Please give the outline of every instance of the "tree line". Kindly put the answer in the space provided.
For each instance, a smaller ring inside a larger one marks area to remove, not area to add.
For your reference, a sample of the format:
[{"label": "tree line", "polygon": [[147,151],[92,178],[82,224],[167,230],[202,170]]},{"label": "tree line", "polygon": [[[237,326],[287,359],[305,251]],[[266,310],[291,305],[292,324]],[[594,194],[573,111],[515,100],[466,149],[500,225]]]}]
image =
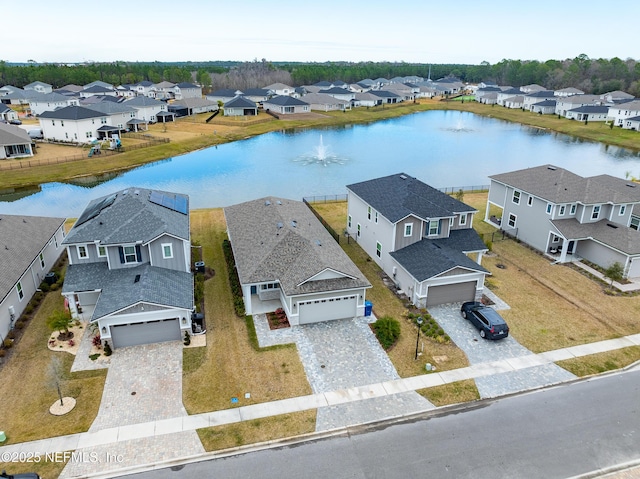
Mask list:
[{"label": "tree line", "polygon": [[500,85],[520,86],[535,83],[550,89],[574,87],[592,95],[620,89],[640,98],[640,63],[633,59],[591,59],[584,53],[572,59],[539,61],[506,59],[494,64],[483,62],[477,65],[455,64],[438,64],[391,62],[336,62],[314,63],[290,62],[270,62],[265,59],[248,62],[119,62],[82,64],[76,65],[27,63],[18,65],[0,61],[0,85],[12,85],[20,87],[37,80],[50,84],[57,88],[70,84],[84,85],[96,80],[104,81],[115,85],[135,83],[146,80],[156,83],[167,81],[175,83],[184,82],[198,82],[206,91],[222,88],[259,88],[277,82],[297,86],[313,84],[323,80],[332,81],[339,80],[349,83],[354,83],[364,79],[389,78],[413,75],[434,80],[444,77],[452,76],[469,83],[492,81]]}]

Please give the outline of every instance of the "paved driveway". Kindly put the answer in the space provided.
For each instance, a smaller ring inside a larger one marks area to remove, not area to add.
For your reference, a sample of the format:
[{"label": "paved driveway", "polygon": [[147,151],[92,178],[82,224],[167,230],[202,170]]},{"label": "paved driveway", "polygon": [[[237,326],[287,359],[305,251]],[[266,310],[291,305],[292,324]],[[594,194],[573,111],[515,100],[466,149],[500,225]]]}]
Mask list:
[{"label": "paved driveway", "polygon": [[[169,342],[116,349],[112,355],[98,415],[89,430],[94,431],[126,425],[179,417],[188,415],[182,403],[182,341]],[[119,438],[119,443],[85,448],[77,451],[84,453],[84,457],[94,457],[101,461],[69,461],[59,478],[68,478],[106,471],[111,467],[120,468],[157,462],[205,452],[195,430],[141,438]],[[121,457],[122,461],[110,464],[104,463],[107,455]]]},{"label": "paved driveway", "polygon": [[[429,312],[455,344],[464,351],[471,365],[500,360],[525,356],[533,354],[530,350],[521,345],[511,336],[498,340],[485,340],[481,338],[478,331],[470,322],[462,318],[460,311],[461,303],[430,307]],[[481,398],[493,397],[514,392],[531,389],[573,379],[574,375],[554,364],[549,364],[512,372],[497,374],[492,376],[475,379]]]},{"label": "paved driveway", "polygon": [[[370,329],[367,319],[363,318],[332,321],[289,328],[285,330],[269,331],[266,315],[253,315],[260,346],[295,342],[309,382],[314,393],[320,393],[368,385],[399,378],[398,373]],[[414,391],[386,397],[371,399],[335,406],[320,408],[317,414],[316,431],[325,430],[379,420],[385,418],[427,410],[435,406]]]}]

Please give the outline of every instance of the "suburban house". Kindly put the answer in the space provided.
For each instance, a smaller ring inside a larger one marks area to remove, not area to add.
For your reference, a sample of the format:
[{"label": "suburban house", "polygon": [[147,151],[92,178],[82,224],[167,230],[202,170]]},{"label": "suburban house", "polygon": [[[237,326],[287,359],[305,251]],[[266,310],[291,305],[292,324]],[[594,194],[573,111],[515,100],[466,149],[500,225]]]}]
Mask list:
[{"label": "suburban house", "polygon": [[533,111],[532,106],[538,103],[549,100],[555,100],[555,92],[547,90],[541,90],[539,91],[533,92],[525,95],[523,101],[523,109],[529,111]]},{"label": "suburban house", "polygon": [[161,82],[153,85],[153,87],[149,92],[148,96],[161,100],[166,100],[175,98],[175,84],[171,82],[165,81]]},{"label": "suburban house", "polygon": [[484,288],[484,278],[489,272],[481,266],[482,255],[488,248],[472,227],[475,209],[407,174],[400,173],[347,186],[348,200],[347,231],[369,255],[410,299],[417,307],[427,307],[446,303],[470,301],[481,298]]},{"label": "suburban house", "polygon": [[142,96],[155,97],[154,83],[148,80],[144,80],[132,85],[132,87],[138,96]]},{"label": "suburban house", "polygon": [[4,104],[25,105],[29,103],[29,99],[33,94],[33,92],[26,92],[21,89],[17,88],[10,91],[6,91],[0,98],[0,102]]},{"label": "suburban house", "polygon": [[215,111],[219,109],[217,102],[214,102],[201,97],[190,97],[176,100],[168,106],[171,111],[171,107],[181,107],[186,110],[186,114],[190,116],[195,114],[211,112]]},{"label": "suburban house", "polygon": [[45,111],[39,117],[39,121],[42,132],[45,139],[67,142],[84,143],[88,143],[99,136],[98,129],[103,126],[109,125],[108,116],[109,115],[87,107],[77,106],[67,106],[67,107],[52,111]]},{"label": "suburban house", "polygon": [[263,102],[268,100],[272,96],[270,90],[258,88],[249,88],[242,91],[242,96],[258,104],[262,104]]},{"label": "suburban house", "polygon": [[242,95],[242,91],[238,90],[230,89],[219,89],[210,93],[205,96],[206,99],[217,103],[219,101],[225,104],[239,95]]},{"label": "suburban house", "polygon": [[26,130],[10,124],[0,123],[0,160],[5,159],[33,156],[32,140],[29,136]]},{"label": "suburban house", "polygon": [[360,93],[356,93],[353,101],[352,102],[354,106],[360,106],[371,107],[383,104],[383,99],[369,91],[369,92]]},{"label": "suburban house", "polygon": [[617,90],[617,91],[608,92],[600,95],[600,99],[608,103],[611,103],[625,101],[629,101],[634,99],[634,96],[628,93],[621,91]]},{"label": "suburban house", "polygon": [[0,103],[0,120],[5,120],[3,121],[8,122],[12,120],[18,120],[18,113],[14,110],[2,103]]},{"label": "suburban house", "polygon": [[160,113],[168,111],[167,104],[161,101],[143,96],[138,96],[138,97],[127,100],[122,104],[135,108],[138,112],[136,117],[140,120],[144,120],[150,123],[155,123],[159,121],[158,117]]},{"label": "suburban house", "polygon": [[[548,254],[561,263],[585,259],[606,269],[616,261],[623,265],[625,277],[640,277],[640,216],[634,215],[634,206],[640,203],[640,184],[607,175],[582,177],[562,168],[551,165],[543,165],[536,167],[490,176],[491,181],[485,220],[494,224],[541,252]],[[498,207],[501,211],[500,218],[489,210]]]},{"label": "suburban house", "polygon": [[321,93],[310,93],[301,97],[301,99],[310,105],[311,110],[330,111],[335,110],[339,110],[343,111],[351,109],[351,102],[345,100],[339,99],[332,95]]},{"label": "suburban house", "polygon": [[524,98],[526,98],[522,95],[516,95],[508,98],[504,100],[504,104],[502,105],[506,108],[515,109],[522,109],[524,106]]},{"label": "suburban house", "polygon": [[174,86],[174,96],[176,100],[182,100],[191,98],[195,98],[202,99],[202,88],[199,86],[192,83],[186,82],[180,82]]},{"label": "suburban house", "polygon": [[283,308],[291,325],[299,325],[339,319],[352,318],[364,315],[366,289],[372,286],[311,211],[304,203],[283,198],[267,197],[224,208],[229,238],[235,258],[238,276],[241,284],[246,313],[251,314],[273,311],[278,308]]},{"label": "suburban house", "polygon": [[564,96],[564,97],[568,96],[585,94],[585,92],[575,88],[571,87],[561,89],[553,91],[556,96]]},{"label": "suburban house", "polygon": [[24,91],[31,91],[36,92],[42,94],[51,93],[53,90],[52,85],[39,81],[35,81],[24,86]]},{"label": "suburban house", "polygon": [[565,118],[582,121],[607,121],[610,107],[598,105],[585,105],[568,111]]},{"label": "suburban house", "polygon": [[498,92],[497,93],[497,104],[501,106],[505,106],[505,101],[509,98],[516,96],[522,96],[523,92],[518,88],[512,88]]},{"label": "suburban house", "polygon": [[299,99],[288,96],[275,96],[264,102],[263,107],[265,111],[272,111],[279,114],[310,113],[310,104]]},{"label": "suburban house", "polygon": [[285,84],[281,83],[276,83],[263,87],[264,89],[272,91],[274,95],[278,95],[285,96],[293,95],[295,92],[295,88]]},{"label": "suburban house", "polygon": [[555,114],[566,117],[567,112],[579,107],[589,105],[600,105],[602,102],[598,95],[573,95],[566,97],[556,97],[556,107]]},{"label": "suburban house", "polygon": [[340,87],[334,87],[326,89],[320,90],[316,93],[329,95],[337,99],[346,101],[350,101],[355,98],[355,93]]},{"label": "suburban house", "polygon": [[189,199],[186,195],[132,187],[91,201],[63,240],[69,260],[62,291],[73,317],[85,319],[97,324],[102,340],[115,348],[149,343],[182,339],[187,331],[191,333],[191,316],[194,306],[189,219]]},{"label": "suburban house", "polygon": [[537,103],[532,104],[530,108],[530,112],[541,114],[555,114],[555,111],[557,103],[556,100],[545,100]]},{"label": "suburban house", "polygon": [[640,99],[618,104],[609,107],[609,113],[608,111],[609,120],[613,121],[614,125],[624,127],[626,126],[626,120],[639,116],[640,116]]},{"label": "suburban house", "polygon": [[108,88],[98,85],[93,85],[92,87],[86,88],[79,92],[79,96],[82,98],[86,98],[94,96],[111,96],[115,97],[118,96],[118,92],[112,88]]},{"label": "suburban house", "polygon": [[236,97],[226,102],[224,106],[224,116],[256,116],[258,113],[258,108],[255,102],[246,98],[242,96],[236,96]]},{"label": "suburban house", "polygon": [[29,99],[29,105],[30,113],[35,116],[39,116],[46,111],[50,111],[69,106],[79,104],[79,99],[74,97],[53,92],[53,93],[31,95]]},{"label": "suburban house", "polygon": [[403,98],[399,95],[393,92],[388,91],[384,90],[377,90],[369,92],[377,97],[381,99],[383,104],[391,104],[403,102]]},{"label": "suburban house", "polygon": [[62,242],[64,237],[63,227],[65,219],[60,218],[8,215],[0,215],[0,270],[0,341],[4,340],[8,332],[14,325],[56,261],[59,257],[63,250]]}]

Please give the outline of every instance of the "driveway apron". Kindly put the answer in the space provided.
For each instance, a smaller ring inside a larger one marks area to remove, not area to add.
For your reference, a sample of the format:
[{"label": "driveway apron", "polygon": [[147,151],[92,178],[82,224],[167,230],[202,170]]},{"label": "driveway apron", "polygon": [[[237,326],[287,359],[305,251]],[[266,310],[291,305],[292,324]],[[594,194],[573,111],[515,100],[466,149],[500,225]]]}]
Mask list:
[{"label": "driveway apron", "polygon": [[[295,342],[309,382],[314,393],[321,393],[378,383],[400,378],[393,365],[373,334],[366,318],[338,320],[293,327],[283,334],[279,331],[269,331],[265,315],[254,315],[260,345],[275,344],[276,338],[286,342]],[[379,420],[386,418],[428,410],[435,406],[414,391],[384,397],[369,399],[338,405],[320,408],[317,413],[316,430],[319,431]]]},{"label": "driveway apron", "polygon": [[[183,416],[188,416],[182,402],[182,354],[183,346],[180,340],[118,349],[112,354],[98,415],[89,430],[93,432],[124,425],[130,425]],[[189,431],[142,438],[122,438],[118,443],[81,449],[84,458],[91,459],[68,463],[60,477],[69,478],[99,472],[155,462],[202,453],[204,449],[195,431]],[[118,458],[107,464],[107,457]]]},{"label": "driveway apron", "polygon": [[[498,340],[486,340],[481,338],[478,331],[470,322],[461,317],[461,303],[455,303],[428,308],[429,312],[455,344],[464,351],[471,365],[488,362],[527,356],[533,354],[530,350],[521,345],[511,336]],[[525,390],[532,389],[574,379],[574,375],[554,364],[548,364],[510,372],[474,379],[482,399]]]}]

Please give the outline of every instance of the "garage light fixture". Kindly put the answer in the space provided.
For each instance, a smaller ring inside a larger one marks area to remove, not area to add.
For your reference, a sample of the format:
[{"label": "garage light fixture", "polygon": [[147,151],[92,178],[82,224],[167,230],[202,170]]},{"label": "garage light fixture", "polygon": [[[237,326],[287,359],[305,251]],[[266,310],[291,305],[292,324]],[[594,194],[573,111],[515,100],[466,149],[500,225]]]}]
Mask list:
[{"label": "garage light fixture", "polygon": [[101,332],[102,330],[102,334],[106,334],[107,330],[106,331],[106,327],[103,326]]}]

